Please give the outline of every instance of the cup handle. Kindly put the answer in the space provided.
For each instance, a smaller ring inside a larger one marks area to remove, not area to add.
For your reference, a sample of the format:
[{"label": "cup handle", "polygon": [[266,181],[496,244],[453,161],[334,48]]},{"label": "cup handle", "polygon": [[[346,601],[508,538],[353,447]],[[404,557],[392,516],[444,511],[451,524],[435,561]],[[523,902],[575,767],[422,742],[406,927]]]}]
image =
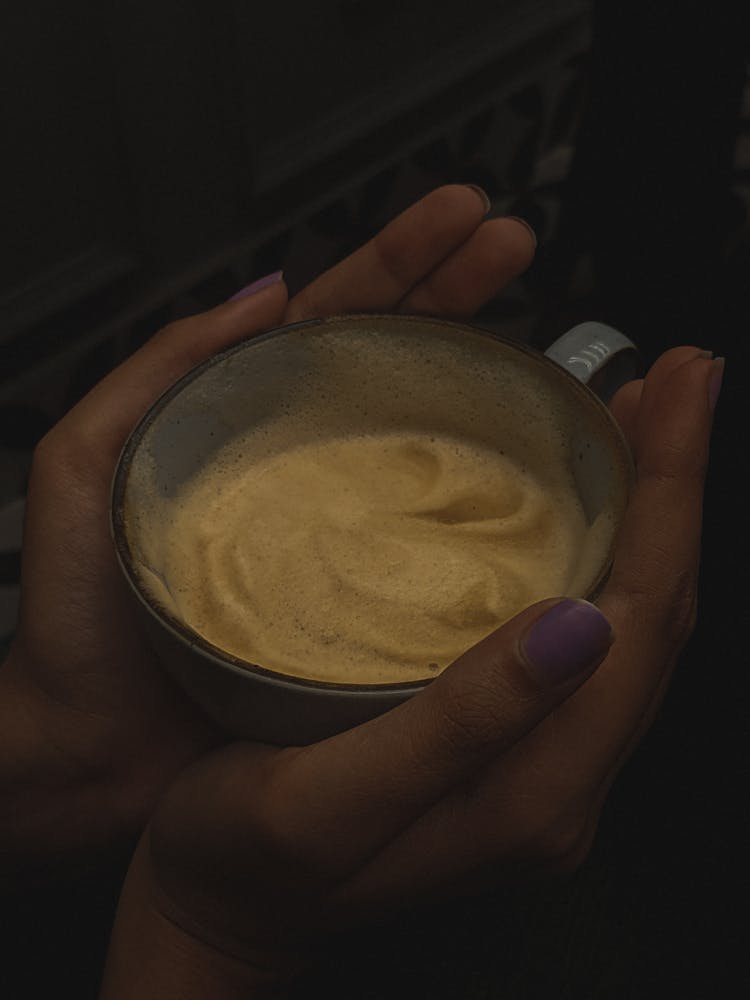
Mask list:
[{"label": "cup handle", "polygon": [[605,324],[591,321],[577,325],[557,339],[545,352],[546,356],[564,368],[593,391],[606,403],[623,384],[639,376],[642,370],[642,363],[636,345],[620,332]]}]

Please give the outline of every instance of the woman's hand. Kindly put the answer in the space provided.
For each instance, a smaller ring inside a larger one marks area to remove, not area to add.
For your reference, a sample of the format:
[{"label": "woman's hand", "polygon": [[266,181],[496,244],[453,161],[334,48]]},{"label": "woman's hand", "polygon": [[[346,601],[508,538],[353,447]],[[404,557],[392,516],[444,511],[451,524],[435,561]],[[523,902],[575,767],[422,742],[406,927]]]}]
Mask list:
[{"label": "woman's hand", "polygon": [[485,204],[472,188],[456,185],[436,190],[397,218],[369,243],[288,302],[281,280],[199,315],[169,325],[94,388],[41,442],[34,455],[24,530],[20,619],[10,656],[0,675],[0,845],[13,861],[64,857],[139,834],[161,790],[189,761],[222,741],[219,734],[163,673],[143,637],[113,551],[109,526],[110,487],[119,452],[136,422],[167,387],[196,364],[245,337],[281,323],[342,311],[397,310],[469,316],[527,266],[533,255],[534,241],[522,224],[502,219],[484,222]]},{"label": "woman's hand", "polygon": [[208,995],[221,984],[227,997],[274,986],[299,956],[351,924],[448,891],[464,892],[531,872],[572,869],[586,857],[605,796],[619,768],[650,724],[694,621],[703,491],[713,408],[722,365],[695,348],[675,348],[658,360],[644,381],[627,385],[613,401],[613,409],[631,442],[638,476],[618,543],[612,575],[598,603],[617,635],[610,651],[607,621],[585,604],[544,602],[522,613],[464,655],[415,698],[367,724],[309,747],[280,749],[236,742],[185,770],[162,801],[142,841],[126,882],[111,951],[105,998],[149,997],[148,983],[179,984],[185,997]]}]

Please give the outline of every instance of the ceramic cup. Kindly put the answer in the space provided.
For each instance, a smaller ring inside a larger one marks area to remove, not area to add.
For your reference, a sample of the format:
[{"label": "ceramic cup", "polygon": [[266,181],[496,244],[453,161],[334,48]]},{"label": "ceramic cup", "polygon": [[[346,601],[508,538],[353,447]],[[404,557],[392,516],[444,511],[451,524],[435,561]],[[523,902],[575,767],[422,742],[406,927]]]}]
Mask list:
[{"label": "ceramic cup", "polygon": [[382,684],[332,683],[291,676],[239,658],[206,640],[180,618],[153,544],[176,493],[226,445],[249,430],[273,423],[289,446],[376,429],[426,430],[466,437],[494,448],[533,452],[534,435],[552,419],[587,520],[587,535],[569,595],[595,600],[609,572],[618,528],[627,504],[633,473],[628,446],[602,400],[636,374],[637,354],[634,345],[618,332],[600,323],[583,323],[561,337],[544,355],[494,333],[460,323],[419,317],[364,315],[315,320],[276,329],[233,346],[192,370],[164,393],[139,422],[123,448],[112,485],[112,530],[117,556],[150,639],[162,663],[195,702],[229,734],[281,745],[303,745],[355,726],[387,710],[418,692],[429,680]]}]

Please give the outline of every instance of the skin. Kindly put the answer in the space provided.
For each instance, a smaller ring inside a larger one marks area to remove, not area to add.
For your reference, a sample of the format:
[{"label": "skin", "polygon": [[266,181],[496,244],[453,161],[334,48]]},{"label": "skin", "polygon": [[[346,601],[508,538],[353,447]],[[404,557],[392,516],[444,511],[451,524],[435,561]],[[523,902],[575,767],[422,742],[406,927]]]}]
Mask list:
[{"label": "skin", "polygon": [[679,347],[660,358],[642,384],[631,384],[612,404],[628,429],[637,467],[637,484],[620,537],[611,578],[599,602],[618,638],[600,662],[581,664],[581,675],[553,690],[536,683],[521,650],[525,631],[554,601],[533,606],[478,644],[411,701],[367,724],[310,747],[278,749],[250,743],[234,743],[186,770],[161,802],[133,860],[122,897],[102,996],[106,999],[169,994],[200,998],[220,989],[223,996],[278,996],[298,963],[359,921],[381,917],[413,902],[476,890],[501,881],[575,869],[586,858],[605,796],[618,771],[652,721],[694,621],[703,486],[712,418],[710,386],[719,369],[701,350]]},{"label": "skin", "polygon": [[283,322],[346,311],[397,310],[469,317],[531,262],[534,242],[525,228],[512,220],[483,221],[484,206],[471,188],[441,187],[392,222],[376,238],[287,303],[284,283],[167,327],[96,387],[46,437],[35,453],[25,527],[20,625],[11,654],[0,675],[0,818],[5,856],[31,866],[51,857],[70,859],[142,835],[123,893],[102,993],[103,997],[273,995],[286,974],[323,935],[411,902],[526,873],[574,868],[586,857],[608,787],[652,720],[694,621],[703,488],[712,418],[709,389],[717,364],[696,347],[675,348],[657,361],[643,382],[626,386],[611,404],[636,457],[637,484],[621,533],[612,576],[598,603],[618,638],[602,662],[582,663],[576,680],[550,690],[537,681],[522,652],[523,636],[551,602],[532,607],[472,649],[416,698],[379,719],[311,747],[278,749],[244,742],[223,746],[221,737],[163,675],[138,630],[112,551],[108,525],[109,487],[119,451],[136,421],[162,391],[189,368],[242,337]]},{"label": "skin", "polygon": [[167,326],[94,388],[42,440],[35,451],[28,491],[23,545],[20,621],[10,654],[0,676],[0,844],[11,865],[0,878],[28,872],[52,856],[70,861],[132,843],[142,830],[161,792],[186,764],[224,740],[161,670],[141,632],[113,554],[108,524],[111,479],[121,448],[136,422],[164,390],[189,369],[236,341],[281,323],[348,311],[391,310],[469,316],[527,267],[533,256],[533,241],[523,225],[510,220],[483,221],[485,206],[475,191],[459,184],[437,189],[395,219],[372,240],[288,302],[284,283]]}]

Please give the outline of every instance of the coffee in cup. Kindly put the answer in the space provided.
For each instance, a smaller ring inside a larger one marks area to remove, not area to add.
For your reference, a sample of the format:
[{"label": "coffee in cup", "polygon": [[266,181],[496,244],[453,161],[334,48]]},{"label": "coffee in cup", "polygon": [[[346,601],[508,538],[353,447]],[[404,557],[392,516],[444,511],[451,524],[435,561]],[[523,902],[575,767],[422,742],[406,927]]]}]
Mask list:
[{"label": "coffee in cup", "polygon": [[[406,429],[321,439],[256,458],[255,434],[250,432],[233,441],[178,494],[164,532],[162,572],[180,618],[214,646],[287,675],[341,683],[398,683],[431,677],[521,609],[551,594],[566,594],[575,584],[579,555],[587,532],[586,517],[570,472],[558,450],[542,439],[525,466],[485,443],[423,430]],[[534,470],[544,465],[544,481]]]},{"label": "coffee in cup", "polygon": [[[115,530],[123,565],[163,642],[164,626],[196,655],[231,668],[234,678],[253,676],[294,692],[340,692],[349,706],[342,716],[356,721],[407,695],[426,683],[467,649],[530,603],[551,596],[594,597],[605,578],[632,473],[622,435],[598,399],[567,372],[535,352],[483,331],[435,319],[345,316],[281,329],[228,350],[190,374],[161,399],[136,431],[123,456]],[[314,736],[330,731],[330,724],[304,726]]]}]

